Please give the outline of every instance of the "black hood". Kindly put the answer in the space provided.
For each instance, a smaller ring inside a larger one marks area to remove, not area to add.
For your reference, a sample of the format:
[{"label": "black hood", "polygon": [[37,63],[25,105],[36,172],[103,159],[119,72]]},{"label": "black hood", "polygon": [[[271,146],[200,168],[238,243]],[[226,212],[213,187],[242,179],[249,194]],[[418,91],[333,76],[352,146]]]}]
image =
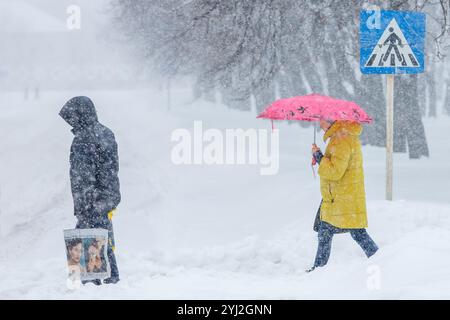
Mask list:
[{"label": "black hood", "polygon": [[98,122],[97,114],[93,103],[90,98],[83,96],[79,96],[71,99],[64,105],[59,114],[65,121],[75,129],[81,129],[89,127],[93,125]]}]

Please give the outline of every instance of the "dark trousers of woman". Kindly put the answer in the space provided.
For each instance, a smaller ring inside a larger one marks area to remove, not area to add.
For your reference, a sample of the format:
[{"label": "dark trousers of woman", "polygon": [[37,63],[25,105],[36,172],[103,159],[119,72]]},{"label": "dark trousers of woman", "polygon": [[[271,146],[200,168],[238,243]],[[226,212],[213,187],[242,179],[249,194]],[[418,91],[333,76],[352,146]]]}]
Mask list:
[{"label": "dark trousers of woman", "polygon": [[99,228],[108,230],[108,241],[107,254],[111,270],[111,279],[119,279],[119,271],[117,266],[116,259],[114,253],[115,246],[114,237],[113,226],[111,221],[106,217],[98,220],[84,219],[79,218],[75,229],[82,229]]},{"label": "dark trousers of woman", "polygon": [[314,264],[314,267],[321,267],[327,264],[331,251],[332,237],[337,233],[349,232],[351,236],[360,246],[364,251],[367,257],[371,257],[378,249],[378,247],[372,239],[367,233],[366,229],[342,229],[335,227],[328,223],[321,220],[318,231],[318,248]]},{"label": "dark trousers of woman", "polygon": [[326,265],[330,257],[332,240],[334,234],[349,232],[351,236],[360,246],[364,251],[367,257],[371,257],[378,249],[378,247],[364,228],[360,229],[342,229],[320,220],[320,212],[322,201],[317,212],[313,227],[314,231],[318,232],[318,247],[314,265],[314,267],[321,267]]}]

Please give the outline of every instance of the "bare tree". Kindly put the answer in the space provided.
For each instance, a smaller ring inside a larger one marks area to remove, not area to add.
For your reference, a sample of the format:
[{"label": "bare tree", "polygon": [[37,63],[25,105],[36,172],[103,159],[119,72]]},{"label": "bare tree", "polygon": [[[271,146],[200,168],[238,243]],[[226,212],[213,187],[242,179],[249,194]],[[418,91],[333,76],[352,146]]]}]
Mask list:
[{"label": "bare tree", "polygon": [[[363,143],[381,146],[385,145],[385,102],[382,77],[361,75],[359,71],[358,23],[360,10],[367,1],[357,0],[342,1],[326,0],[322,1],[258,0],[170,0],[153,2],[142,0],[113,0],[114,16],[129,40],[136,45],[143,58],[154,66],[157,71],[167,76],[189,75],[194,77],[197,96],[211,96],[211,92],[220,91],[224,102],[231,107],[249,110],[252,95],[258,111],[277,98],[317,92],[357,101],[375,118],[375,123],[366,127],[363,137]],[[394,149],[398,152],[409,152],[411,158],[429,155],[421,117],[426,99],[418,96],[418,86],[424,81],[431,99],[435,99],[436,84],[425,77],[403,76],[397,79]],[[450,4],[448,0],[392,0],[370,2],[386,9],[401,10],[421,10],[431,17],[433,25],[429,38],[434,48],[434,55],[440,59],[444,57],[442,49],[448,37],[448,11]]]}]

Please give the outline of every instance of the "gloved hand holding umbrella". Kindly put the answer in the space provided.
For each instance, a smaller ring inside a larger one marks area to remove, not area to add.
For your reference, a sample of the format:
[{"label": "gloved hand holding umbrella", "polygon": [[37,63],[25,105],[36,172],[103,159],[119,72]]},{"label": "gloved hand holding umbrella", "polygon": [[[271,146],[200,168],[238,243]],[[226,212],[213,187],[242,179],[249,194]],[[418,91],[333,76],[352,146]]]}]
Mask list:
[{"label": "gloved hand holding umbrella", "polygon": [[[370,123],[372,120],[360,106],[353,102],[315,94],[311,94],[303,96],[299,96],[277,100],[266,108],[257,118],[271,119],[273,128],[273,120],[289,120],[312,121],[316,123],[321,120],[326,120],[331,122],[338,121],[352,121],[360,123]],[[315,177],[314,167],[319,157],[313,155],[321,151],[316,144],[316,124],[314,128],[312,168]]]}]

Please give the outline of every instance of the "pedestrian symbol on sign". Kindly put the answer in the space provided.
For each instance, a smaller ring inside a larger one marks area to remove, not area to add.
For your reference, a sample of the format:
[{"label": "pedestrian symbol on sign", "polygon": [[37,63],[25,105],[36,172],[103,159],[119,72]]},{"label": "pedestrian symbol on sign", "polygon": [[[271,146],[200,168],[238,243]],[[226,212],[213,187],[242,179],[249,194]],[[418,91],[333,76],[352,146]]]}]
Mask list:
[{"label": "pedestrian symbol on sign", "polygon": [[374,48],[365,66],[366,68],[374,67],[378,68],[383,67],[419,67],[418,61],[399,26],[395,18],[393,18],[383,33],[377,44]]}]

